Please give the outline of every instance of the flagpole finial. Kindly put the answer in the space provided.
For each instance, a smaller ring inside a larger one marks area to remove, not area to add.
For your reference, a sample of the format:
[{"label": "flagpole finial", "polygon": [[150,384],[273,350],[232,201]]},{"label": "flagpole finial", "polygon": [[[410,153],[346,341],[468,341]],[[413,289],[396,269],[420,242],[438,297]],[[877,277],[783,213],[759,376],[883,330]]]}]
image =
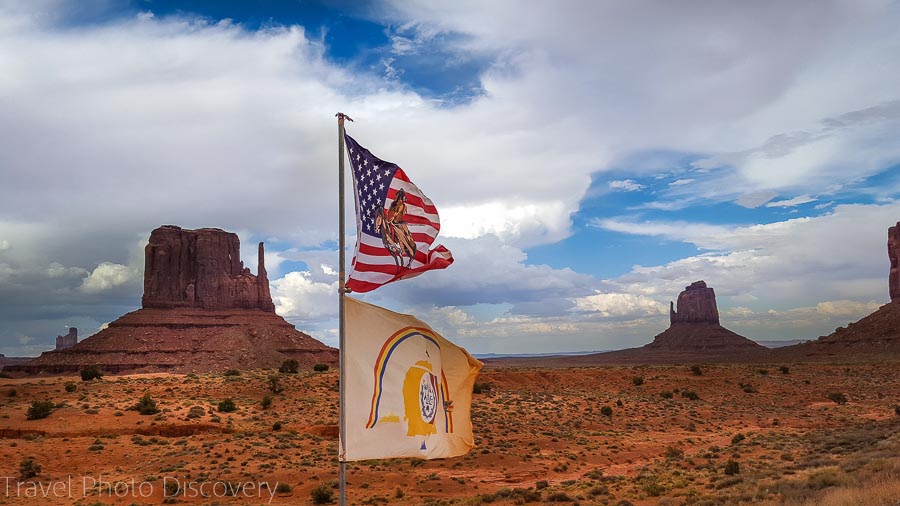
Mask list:
[{"label": "flagpole finial", "polygon": [[338,119],[339,123],[343,123],[345,119],[350,121],[351,123],[354,120],[344,113],[339,112],[335,115]]}]

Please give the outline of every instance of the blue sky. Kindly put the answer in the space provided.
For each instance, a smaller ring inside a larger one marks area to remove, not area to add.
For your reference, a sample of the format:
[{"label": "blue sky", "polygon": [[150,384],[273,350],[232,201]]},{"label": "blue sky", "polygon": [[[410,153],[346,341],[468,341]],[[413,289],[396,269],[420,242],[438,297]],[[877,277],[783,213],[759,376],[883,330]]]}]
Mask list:
[{"label": "blue sky", "polygon": [[900,61],[899,8],[897,2],[724,2],[704,6],[659,2],[543,2],[313,1],[37,0],[0,5],[0,323],[0,354],[36,355],[70,324],[86,335],[140,304],[144,245],[151,229],[169,223],[191,228],[214,226],[239,233],[250,264],[256,241],[264,240],[277,311],[303,331],[336,345],[336,111],[351,114],[350,134],[379,157],[399,163],[442,212],[441,242],[454,251],[454,266],[366,294],[366,300],[419,316],[473,352],[564,352],[641,346],[667,327],[667,306],[687,284],[702,278],[716,290],[723,325],[756,340],[812,339],[865,315],[887,301],[886,228],[900,220]]}]

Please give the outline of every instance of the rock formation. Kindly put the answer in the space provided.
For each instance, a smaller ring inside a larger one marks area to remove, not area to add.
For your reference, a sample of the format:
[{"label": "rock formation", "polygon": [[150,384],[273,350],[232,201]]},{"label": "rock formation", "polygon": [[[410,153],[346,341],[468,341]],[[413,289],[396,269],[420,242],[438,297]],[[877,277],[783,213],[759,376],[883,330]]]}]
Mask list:
[{"label": "rock formation", "polygon": [[76,344],[78,337],[77,328],[73,327],[70,327],[67,335],[57,336],[56,341],[56,350],[61,350],[65,349],[70,348]]},{"label": "rock formation", "polygon": [[702,323],[719,324],[719,319],[714,290],[708,287],[705,282],[701,280],[693,283],[685,288],[679,295],[677,299],[677,313],[672,302],[670,302],[670,325],[681,323]]},{"label": "rock formation", "polygon": [[655,337],[653,341],[639,349],[650,352],[659,351],[668,354],[687,354],[716,355],[722,357],[764,351],[764,347],[721,326],[714,291],[703,280],[692,283],[677,297],[677,310],[670,302],[670,328]]},{"label": "rock formation", "polygon": [[144,293],[141,305],[146,308],[260,309],[274,314],[274,305],[269,292],[269,284],[264,264],[264,244],[259,242],[258,275],[254,276],[240,259],[240,242],[236,234],[213,228],[186,230],[176,226],[167,225],[154,230],[145,249]]},{"label": "rock formation", "polygon": [[889,281],[889,291],[891,302],[900,299],[900,221],[895,226],[889,227],[888,234],[888,254],[890,262]]},{"label": "rock formation", "polygon": [[205,372],[229,369],[274,368],[287,359],[295,359],[305,368],[319,363],[337,365],[338,351],[299,331],[275,313],[264,263],[263,243],[258,246],[259,275],[253,276],[239,259],[240,245],[237,235],[217,229],[185,230],[175,226],[163,226],[153,231],[145,251],[145,266],[143,308],[127,314],[110,323],[107,328],[69,348],[44,353],[39,357],[22,364],[7,366],[4,370],[28,373],[71,373],[95,364],[108,373],[135,371]]}]

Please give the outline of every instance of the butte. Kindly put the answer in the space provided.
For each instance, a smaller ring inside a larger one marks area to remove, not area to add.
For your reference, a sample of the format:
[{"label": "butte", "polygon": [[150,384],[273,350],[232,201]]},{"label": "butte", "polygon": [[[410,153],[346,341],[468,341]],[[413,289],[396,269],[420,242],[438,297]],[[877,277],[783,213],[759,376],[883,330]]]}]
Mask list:
[{"label": "butte", "polygon": [[175,226],[163,226],[152,231],[145,253],[144,286],[142,308],[127,314],[110,323],[106,328],[69,348],[46,352],[27,363],[8,366],[6,370],[30,373],[70,373],[95,365],[106,373],[168,371],[183,373],[278,367],[285,360],[294,359],[307,368],[318,363],[337,365],[338,351],[297,330],[275,312],[264,262],[264,245],[258,244],[258,274],[254,276],[239,258],[240,242],[236,234],[213,228],[188,230]]}]

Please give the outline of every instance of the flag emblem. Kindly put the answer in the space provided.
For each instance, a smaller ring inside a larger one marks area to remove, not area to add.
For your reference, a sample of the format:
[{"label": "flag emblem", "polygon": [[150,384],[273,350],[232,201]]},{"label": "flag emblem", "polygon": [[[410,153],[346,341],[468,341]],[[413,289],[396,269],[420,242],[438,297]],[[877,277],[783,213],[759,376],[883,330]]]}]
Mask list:
[{"label": "flag emblem", "polygon": [[367,292],[387,283],[416,276],[428,270],[445,268],[453,262],[452,254],[443,246],[430,247],[440,231],[440,220],[437,210],[430,199],[421,192],[398,165],[380,159],[361,146],[349,135],[345,134],[353,178],[357,220],[357,245],[346,287],[355,292]]},{"label": "flag emblem", "polygon": [[461,455],[473,447],[472,425],[469,417],[473,383],[482,364],[464,350],[445,339],[422,322],[409,315],[398,314],[345,296],[347,355],[346,460],[400,457],[439,458]]}]

